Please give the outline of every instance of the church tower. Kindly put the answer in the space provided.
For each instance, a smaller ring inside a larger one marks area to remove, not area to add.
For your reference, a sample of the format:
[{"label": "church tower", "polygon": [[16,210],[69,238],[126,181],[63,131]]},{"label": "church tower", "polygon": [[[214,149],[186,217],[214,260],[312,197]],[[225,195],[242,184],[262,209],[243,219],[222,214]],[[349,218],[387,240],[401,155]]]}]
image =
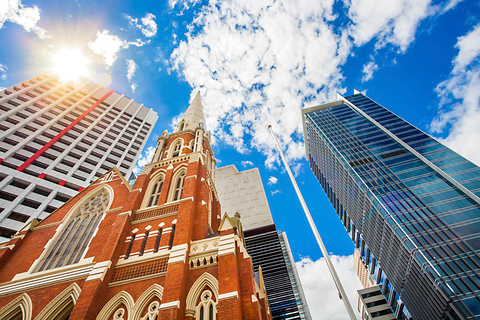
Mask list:
[{"label": "church tower", "polygon": [[254,275],[251,259],[246,250],[240,216],[222,215],[213,177],[215,161],[210,142],[210,135],[207,130],[199,91],[173,132],[164,131],[160,137],[151,163],[145,166],[132,188],[115,167],[41,222],[35,220],[0,247],[0,319],[114,319],[118,320],[175,319],[205,320],[222,319],[272,319],[261,274]]}]

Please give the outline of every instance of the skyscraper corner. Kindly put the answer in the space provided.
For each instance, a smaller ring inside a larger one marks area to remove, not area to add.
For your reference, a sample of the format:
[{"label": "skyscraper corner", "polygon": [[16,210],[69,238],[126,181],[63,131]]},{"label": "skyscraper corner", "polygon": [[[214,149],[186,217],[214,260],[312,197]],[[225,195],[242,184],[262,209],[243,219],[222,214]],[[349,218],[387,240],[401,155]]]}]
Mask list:
[{"label": "skyscraper corner", "polygon": [[104,174],[112,167],[116,167],[128,180],[158,117],[157,113],[115,91],[84,78],[74,82],[63,82],[50,74],[43,74],[0,91],[0,242],[7,240],[32,219],[42,220],[69,199]]},{"label": "skyscraper corner", "polygon": [[480,168],[358,91],[353,95],[341,98],[337,101],[302,110],[306,152],[312,170],[324,190],[332,205],[389,305],[399,319],[473,319],[480,316],[480,220]]}]

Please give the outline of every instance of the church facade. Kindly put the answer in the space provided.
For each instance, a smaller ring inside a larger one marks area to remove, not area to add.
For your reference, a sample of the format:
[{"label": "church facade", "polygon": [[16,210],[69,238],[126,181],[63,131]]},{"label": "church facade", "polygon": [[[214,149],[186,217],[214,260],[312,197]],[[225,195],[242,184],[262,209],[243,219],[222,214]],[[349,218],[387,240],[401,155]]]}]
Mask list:
[{"label": "church facade", "polygon": [[261,273],[254,274],[251,259],[246,250],[242,227],[239,216],[222,215],[214,181],[215,158],[210,145],[210,134],[205,131],[203,110],[198,92],[175,130],[169,134],[165,131],[159,140],[152,162],[143,169],[132,188],[115,167],[39,223],[36,219],[0,247],[0,319],[113,319],[118,320],[189,319],[203,320],[226,319],[272,319]]}]

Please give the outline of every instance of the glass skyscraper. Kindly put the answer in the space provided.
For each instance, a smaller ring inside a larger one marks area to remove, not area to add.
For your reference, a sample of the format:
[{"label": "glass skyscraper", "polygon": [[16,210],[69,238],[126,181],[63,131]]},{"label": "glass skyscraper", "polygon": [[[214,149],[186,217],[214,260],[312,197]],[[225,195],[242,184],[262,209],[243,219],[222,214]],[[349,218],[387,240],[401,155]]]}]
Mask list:
[{"label": "glass skyscraper", "polygon": [[480,168],[361,93],[356,92],[353,96],[342,97],[339,101],[302,110],[307,152],[311,167],[354,243],[389,303],[399,319],[480,319]]}]

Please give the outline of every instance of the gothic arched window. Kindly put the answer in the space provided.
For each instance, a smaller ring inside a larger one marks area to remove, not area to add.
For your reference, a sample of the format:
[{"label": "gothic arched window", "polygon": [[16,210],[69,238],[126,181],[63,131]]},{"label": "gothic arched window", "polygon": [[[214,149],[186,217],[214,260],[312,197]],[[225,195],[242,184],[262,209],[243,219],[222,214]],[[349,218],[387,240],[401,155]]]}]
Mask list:
[{"label": "gothic arched window", "polygon": [[215,302],[212,298],[212,292],[209,290],[204,290],[201,296],[200,303],[197,305],[196,310],[196,320],[215,320],[216,318],[216,313]]},{"label": "gothic arched window", "polygon": [[173,201],[180,200],[182,197],[184,183],[185,177],[185,172],[182,172],[178,177],[175,182],[175,184],[173,194]]},{"label": "gothic arched window", "polygon": [[148,202],[147,207],[154,206],[156,206],[158,203],[159,198],[163,185],[163,177],[160,178],[160,179],[155,182],[150,195]]},{"label": "gothic arched window", "polygon": [[101,219],[109,204],[109,193],[104,189],[92,196],[79,207],[75,211],[64,224],[65,226],[55,241],[54,245],[50,247],[40,262],[38,271],[46,270],[77,263],[83,256],[86,248],[99,224]]},{"label": "gothic arched window", "polygon": [[182,143],[183,142],[180,141],[176,142],[173,148],[172,154],[171,158],[179,156],[181,151]]},{"label": "gothic arched window", "polygon": [[158,301],[153,301],[149,306],[147,310],[148,310],[146,315],[142,318],[139,320],[156,320],[158,316],[158,313],[160,305]]}]

